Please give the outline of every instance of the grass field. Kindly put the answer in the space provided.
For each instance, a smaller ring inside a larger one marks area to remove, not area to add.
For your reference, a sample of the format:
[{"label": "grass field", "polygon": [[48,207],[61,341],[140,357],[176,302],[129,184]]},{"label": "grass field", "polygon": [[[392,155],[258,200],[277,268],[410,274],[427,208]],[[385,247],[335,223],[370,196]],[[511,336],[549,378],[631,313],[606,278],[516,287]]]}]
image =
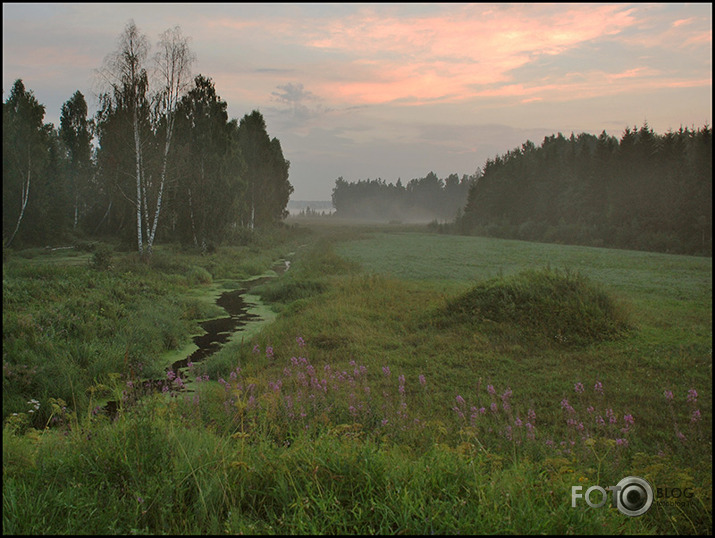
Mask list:
[{"label": "grass field", "polygon": [[[114,268],[101,272],[82,266],[42,265],[38,255],[13,256],[4,266],[4,351],[3,526],[6,533],[359,533],[700,534],[712,531],[712,259],[424,233],[417,227],[319,225],[307,233],[286,234],[270,248],[227,249],[208,259],[174,252],[148,270],[118,259]],[[101,383],[121,392],[131,380],[123,364],[127,335],[138,335],[133,353],[161,356],[151,339],[183,342],[208,308],[190,297],[203,287],[189,277],[207,271],[212,281],[260,273],[285,253],[291,253],[291,270],[254,291],[276,311],[275,321],[193,368],[197,391],[182,397],[148,397],[124,406],[115,422],[56,400],[50,385],[36,379],[56,368],[76,368],[77,377],[69,392],[86,394]],[[628,517],[614,507],[571,506],[571,486],[613,485],[628,475],[645,477],[658,490],[689,494],[678,504],[661,497],[644,516]],[[43,336],[40,311],[49,306],[68,320],[100,301],[107,311],[110,290],[122,297],[122,305],[110,305],[124,339],[111,339],[102,316],[84,319],[104,338],[93,341],[86,330],[76,337]],[[71,346],[92,346],[103,367],[82,378],[82,368],[59,357]],[[146,333],[130,322],[145,323],[164,306],[185,324],[156,326]],[[150,306],[132,292],[141,281],[154,299]],[[70,300],[88,278],[98,292]],[[8,412],[18,401],[42,415]]]}]

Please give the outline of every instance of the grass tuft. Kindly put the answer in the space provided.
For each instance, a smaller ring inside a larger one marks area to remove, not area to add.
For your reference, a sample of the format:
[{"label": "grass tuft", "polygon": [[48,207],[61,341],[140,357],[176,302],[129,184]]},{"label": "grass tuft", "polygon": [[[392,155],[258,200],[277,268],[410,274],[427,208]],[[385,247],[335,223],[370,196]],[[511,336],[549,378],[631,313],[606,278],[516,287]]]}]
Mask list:
[{"label": "grass tuft", "polygon": [[440,314],[449,322],[468,323],[491,334],[505,336],[542,345],[547,342],[559,346],[580,346],[613,339],[625,333],[630,327],[625,309],[606,292],[586,277],[570,271],[544,269],[526,271],[505,277],[497,277],[478,284],[466,292],[448,302],[445,310]]}]

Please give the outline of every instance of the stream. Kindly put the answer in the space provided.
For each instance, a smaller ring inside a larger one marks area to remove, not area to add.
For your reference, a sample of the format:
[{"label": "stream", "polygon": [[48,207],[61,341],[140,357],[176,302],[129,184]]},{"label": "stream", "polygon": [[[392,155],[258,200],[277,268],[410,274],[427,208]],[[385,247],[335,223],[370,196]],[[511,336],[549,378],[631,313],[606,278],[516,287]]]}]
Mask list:
[{"label": "stream", "polygon": [[[269,275],[243,281],[241,288],[223,292],[216,300],[216,304],[224,309],[229,316],[202,321],[198,324],[206,333],[192,337],[197,349],[186,357],[173,362],[166,371],[166,375],[160,379],[144,380],[139,387],[129,383],[123,394],[126,401],[130,400],[135,401],[145,395],[155,392],[194,392],[191,388],[186,387],[186,373],[189,363],[195,364],[209,357],[222,348],[225,343],[245,329],[251,323],[263,321],[261,317],[248,311],[256,304],[246,302],[244,296],[254,287],[283,274],[289,268],[290,262],[281,259],[271,267],[277,276]],[[102,410],[112,419],[116,417],[119,403],[115,401],[109,401]]]}]

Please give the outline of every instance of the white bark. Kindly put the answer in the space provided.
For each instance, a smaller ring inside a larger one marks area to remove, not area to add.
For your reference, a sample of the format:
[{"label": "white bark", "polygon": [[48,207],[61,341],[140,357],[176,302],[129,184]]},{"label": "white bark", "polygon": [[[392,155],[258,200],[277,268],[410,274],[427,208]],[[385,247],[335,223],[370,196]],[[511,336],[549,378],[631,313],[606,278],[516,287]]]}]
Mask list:
[{"label": "white bark", "polygon": [[24,215],[25,210],[29,199],[29,194],[31,178],[31,159],[32,158],[28,157],[28,164],[27,177],[23,187],[21,198],[21,208],[15,228],[11,236],[7,242],[5,246],[9,247],[17,233]]},{"label": "white bark", "polygon": [[141,163],[141,147],[139,135],[137,112],[135,108],[133,116],[133,122],[136,162],[136,194],[137,198],[136,202],[137,212],[137,239],[138,251],[140,255],[143,254],[142,227],[142,198]]},{"label": "white bark", "polygon": [[162,205],[163,193],[167,178],[168,157],[172,140],[176,107],[182,94],[186,89],[190,76],[190,72],[193,56],[189,49],[187,38],[183,37],[178,26],[163,33],[159,43],[160,49],[156,57],[156,62],[164,84],[162,91],[163,105],[166,116],[166,137],[164,147],[159,187],[153,221],[149,234],[148,245],[150,252],[154,241]]}]

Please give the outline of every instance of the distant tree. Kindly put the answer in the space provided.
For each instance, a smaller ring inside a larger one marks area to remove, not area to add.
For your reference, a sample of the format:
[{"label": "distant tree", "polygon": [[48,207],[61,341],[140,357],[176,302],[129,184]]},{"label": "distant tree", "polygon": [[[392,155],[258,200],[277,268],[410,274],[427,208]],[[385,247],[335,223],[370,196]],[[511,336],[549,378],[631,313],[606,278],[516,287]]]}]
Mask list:
[{"label": "distant tree", "polygon": [[711,253],[712,245],[712,151],[711,132],[708,127],[697,131],[683,130],[660,137],[645,124],[640,128],[625,128],[620,141],[603,132],[598,137],[584,133],[566,138],[562,135],[546,137],[539,149],[528,142],[521,147],[486,161],[483,175],[470,189],[466,205],[455,228],[463,232],[471,230],[476,233],[528,239],[690,253]]}]

